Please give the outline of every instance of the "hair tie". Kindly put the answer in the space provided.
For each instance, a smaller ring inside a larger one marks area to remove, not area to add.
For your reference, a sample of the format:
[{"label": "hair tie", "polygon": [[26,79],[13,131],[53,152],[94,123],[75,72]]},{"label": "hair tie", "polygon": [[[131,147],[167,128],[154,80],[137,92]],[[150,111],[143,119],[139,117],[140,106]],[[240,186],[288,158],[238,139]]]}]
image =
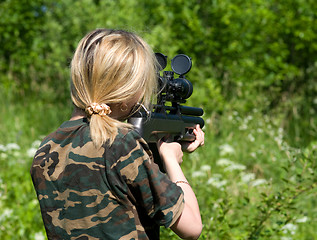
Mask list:
[{"label": "hair tie", "polygon": [[101,116],[105,116],[110,114],[112,112],[109,106],[106,104],[91,103],[91,104],[86,107],[85,111],[89,117],[90,116],[94,114],[97,114]]}]

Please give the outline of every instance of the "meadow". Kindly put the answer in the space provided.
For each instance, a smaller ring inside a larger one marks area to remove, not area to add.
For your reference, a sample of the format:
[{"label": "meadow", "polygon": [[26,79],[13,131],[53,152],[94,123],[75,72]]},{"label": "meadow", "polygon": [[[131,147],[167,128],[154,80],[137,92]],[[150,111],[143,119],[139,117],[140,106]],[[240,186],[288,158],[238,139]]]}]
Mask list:
[{"label": "meadow", "polygon": [[[159,0],[79,0],[75,1],[63,0],[0,0],[0,204],[0,239],[9,240],[22,239],[41,240],[46,238],[38,203],[29,172],[33,156],[42,139],[70,117],[72,109],[69,97],[69,64],[79,40],[88,32],[96,28],[124,29],[137,33],[145,39],[155,52],[160,52],[168,56],[168,63],[177,54],[182,53],[191,57],[194,66],[186,76],[193,83],[194,91],[188,102],[188,106],[203,107],[204,112],[206,145],[193,153],[184,155],[183,169],[198,198],[204,226],[200,239],[213,240],[317,240],[317,116],[317,4],[312,0],[255,0],[247,1],[225,0]],[[162,229],[161,239],[178,239],[169,229]]]},{"label": "meadow", "polygon": [[[316,239],[317,216],[316,183],[316,160],[317,142],[313,142],[305,148],[293,148],[284,140],[288,137],[280,126],[281,122],[275,117],[263,114],[254,109],[250,114],[242,115],[236,111],[229,111],[220,115],[204,115],[205,123],[206,145],[192,154],[185,155],[183,168],[194,190],[198,197],[204,226],[203,232],[200,239],[271,239],[275,240]],[[0,239],[31,239],[40,240],[46,238],[40,214],[40,210],[32,184],[29,171],[33,156],[42,138],[57,127],[70,116],[71,110],[68,104],[49,105],[33,102],[8,103],[8,99],[1,99],[7,102],[6,107],[1,109],[0,171]],[[178,239],[169,229],[162,229],[162,239]]]}]

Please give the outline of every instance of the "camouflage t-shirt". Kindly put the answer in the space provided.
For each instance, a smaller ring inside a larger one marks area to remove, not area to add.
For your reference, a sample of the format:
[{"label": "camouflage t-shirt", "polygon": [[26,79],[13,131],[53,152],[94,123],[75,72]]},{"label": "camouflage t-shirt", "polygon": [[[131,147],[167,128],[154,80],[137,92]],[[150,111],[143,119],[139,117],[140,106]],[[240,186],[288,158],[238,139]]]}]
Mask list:
[{"label": "camouflage t-shirt", "polygon": [[110,147],[105,146],[100,149],[94,147],[89,134],[89,124],[86,119],[64,122],[57,131],[46,137],[35,155],[31,169],[31,174],[34,186],[36,190],[48,239],[159,239],[159,226],[169,227],[179,218],[184,206],[183,193],[180,187],[170,181],[166,175],[160,172],[158,167],[154,162],[150,151],[145,141],[140,137],[136,131],[124,129],[120,130],[112,146]]}]

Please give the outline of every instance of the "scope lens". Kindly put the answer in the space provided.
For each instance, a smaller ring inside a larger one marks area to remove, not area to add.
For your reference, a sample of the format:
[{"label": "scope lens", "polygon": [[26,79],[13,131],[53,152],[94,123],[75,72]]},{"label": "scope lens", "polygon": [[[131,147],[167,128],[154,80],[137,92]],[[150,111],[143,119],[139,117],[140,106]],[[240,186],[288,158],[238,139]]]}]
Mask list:
[{"label": "scope lens", "polygon": [[171,62],[171,66],[174,72],[180,75],[183,75],[190,71],[192,65],[191,58],[184,54],[179,54],[173,58]]},{"label": "scope lens", "polygon": [[155,53],[156,58],[158,63],[159,63],[159,66],[158,67],[160,71],[164,69],[165,69],[165,68],[167,64],[167,56],[163,55],[165,54],[159,53]]},{"label": "scope lens", "polygon": [[173,88],[174,95],[179,99],[184,100],[188,98],[192,95],[193,89],[193,87],[190,81],[184,78],[179,78],[170,83],[174,85]]}]

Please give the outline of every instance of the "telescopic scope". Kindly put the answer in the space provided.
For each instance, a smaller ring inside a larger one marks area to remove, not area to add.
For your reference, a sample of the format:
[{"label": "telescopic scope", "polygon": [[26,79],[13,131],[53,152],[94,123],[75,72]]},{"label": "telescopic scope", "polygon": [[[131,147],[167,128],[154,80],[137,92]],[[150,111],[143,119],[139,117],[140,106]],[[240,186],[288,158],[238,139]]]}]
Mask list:
[{"label": "telescopic scope", "polygon": [[[163,71],[163,77],[159,76],[159,83],[161,87],[160,95],[161,94],[165,93],[165,100],[174,102],[175,101],[184,101],[191,96],[193,91],[193,87],[190,81],[185,78],[185,74],[189,72],[191,68],[192,64],[191,58],[186,55],[182,54],[177,54],[171,61],[171,67],[173,71]],[[162,70],[166,67],[167,63],[167,56],[160,53],[155,53],[156,57],[159,64],[158,69]],[[174,77],[174,72],[180,76],[175,79]]]}]

